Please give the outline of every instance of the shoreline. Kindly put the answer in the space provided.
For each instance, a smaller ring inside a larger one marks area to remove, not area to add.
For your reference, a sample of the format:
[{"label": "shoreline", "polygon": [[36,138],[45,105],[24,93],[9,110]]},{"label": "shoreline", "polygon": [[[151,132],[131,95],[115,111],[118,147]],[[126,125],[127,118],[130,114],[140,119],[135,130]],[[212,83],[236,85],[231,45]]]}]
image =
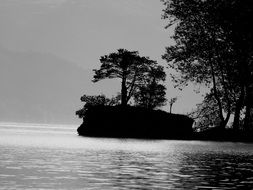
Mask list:
[{"label": "shoreline", "polygon": [[242,137],[227,136],[222,138],[223,137],[209,137],[199,136],[201,135],[197,133],[199,132],[194,132],[192,136],[188,138],[165,138],[159,137],[153,138],[147,137],[141,136],[143,137],[129,136],[124,136],[106,135],[87,134],[78,134],[78,136],[83,137],[100,138],[104,138],[123,139],[131,139],[152,141],[155,140],[173,140],[192,141],[205,141],[218,142],[222,142],[241,143],[253,143],[253,137],[251,136],[247,136],[246,139]]}]

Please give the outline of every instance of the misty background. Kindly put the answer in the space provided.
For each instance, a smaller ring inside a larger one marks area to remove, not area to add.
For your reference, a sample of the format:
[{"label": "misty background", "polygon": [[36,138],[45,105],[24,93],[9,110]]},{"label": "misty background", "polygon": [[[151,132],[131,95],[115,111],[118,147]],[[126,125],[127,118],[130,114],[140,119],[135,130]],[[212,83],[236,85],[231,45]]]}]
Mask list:
[{"label": "misty background", "polygon": [[[95,84],[91,82],[93,74],[92,70],[100,66],[99,58],[120,48],[139,51],[140,55],[149,57],[166,67],[166,62],[160,58],[165,51],[165,47],[175,42],[170,37],[173,33],[173,29],[164,29],[166,22],[161,17],[163,6],[159,0],[72,0],[0,0],[0,7],[0,122],[20,122],[77,124],[82,122],[75,115],[75,111],[81,107],[80,97],[84,94],[97,95],[102,93],[110,97],[120,91],[120,83],[116,80],[106,80]],[[170,70],[166,69],[167,77],[166,85],[168,99],[177,96],[178,100],[173,106],[173,113],[186,113],[192,110],[195,104],[201,101],[201,94],[196,94],[191,86],[181,91],[174,89],[169,77]],[[170,106],[166,106],[161,109],[168,111]]]}]

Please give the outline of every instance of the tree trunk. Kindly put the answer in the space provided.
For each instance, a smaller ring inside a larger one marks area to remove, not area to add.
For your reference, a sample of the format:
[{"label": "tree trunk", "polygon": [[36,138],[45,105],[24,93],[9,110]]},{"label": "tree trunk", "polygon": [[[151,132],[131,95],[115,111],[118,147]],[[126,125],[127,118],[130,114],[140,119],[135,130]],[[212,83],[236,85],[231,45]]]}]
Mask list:
[{"label": "tree trunk", "polygon": [[241,92],[239,97],[236,103],[235,113],[234,115],[233,128],[236,132],[237,131],[239,130],[240,114],[242,108],[244,97],[244,89],[245,88],[241,87]]},{"label": "tree trunk", "polygon": [[243,128],[245,131],[249,131],[250,127],[250,117],[251,109],[250,105],[246,105],[246,111],[244,121]]},{"label": "tree trunk", "polygon": [[126,106],[127,104],[127,94],[126,81],[126,77],[123,73],[122,81],[121,92],[121,104],[122,106]]},{"label": "tree trunk", "polygon": [[225,129],[230,118],[231,112],[229,111],[226,116],[226,118],[221,121],[220,125],[220,129]]},{"label": "tree trunk", "polygon": [[250,91],[248,87],[246,87],[246,103],[245,101],[246,107],[246,111],[244,120],[243,129],[247,131],[248,129],[249,131],[250,119],[251,108],[250,99]]},{"label": "tree trunk", "polygon": [[223,114],[223,109],[220,97],[219,96],[217,91],[216,80],[215,76],[214,67],[212,61],[212,59],[210,59],[210,64],[212,77],[213,87],[214,97],[216,100],[219,111],[219,117],[221,121],[219,125],[220,129],[225,129],[226,125],[226,124]]}]

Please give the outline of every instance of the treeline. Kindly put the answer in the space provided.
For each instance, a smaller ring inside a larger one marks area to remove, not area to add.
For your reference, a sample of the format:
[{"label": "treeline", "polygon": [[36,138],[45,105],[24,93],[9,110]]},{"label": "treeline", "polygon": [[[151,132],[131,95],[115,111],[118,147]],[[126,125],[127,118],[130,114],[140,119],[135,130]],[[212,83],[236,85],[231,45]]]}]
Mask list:
[{"label": "treeline", "polygon": [[232,119],[232,128],[236,131],[252,131],[253,101],[253,65],[252,60],[253,56],[252,45],[253,41],[252,37],[253,31],[252,23],[253,13],[253,3],[249,0],[162,0],[165,7],[163,11],[163,18],[168,21],[167,27],[175,27],[173,38],[176,43],[166,48],[166,53],[162,56],[168,63],[169,67],[178,72],[171,76],[176,85],[183,87],[188,84],[192,83],[206,86],[209,90],[202,103],[197,105],[197,109],[190,115],[197,120],[197,127],[202,130],[214,126],[224,129]]}]

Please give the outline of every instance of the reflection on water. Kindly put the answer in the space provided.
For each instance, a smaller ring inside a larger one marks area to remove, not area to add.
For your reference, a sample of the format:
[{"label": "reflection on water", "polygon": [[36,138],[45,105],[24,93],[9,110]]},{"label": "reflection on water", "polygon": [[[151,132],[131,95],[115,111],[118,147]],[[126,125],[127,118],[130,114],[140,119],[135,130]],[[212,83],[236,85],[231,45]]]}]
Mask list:
[{"label": "reflection on water", "polygon": [[114,189],[228,189],[253,189],[253,144],[235,143],[227,143],[192,141],[155,141],[102,139],[78,137],[75,133],[75,128],[55,126],[50,130],[50,126],[41,126],[35,129],[27,126],[0,126],[0,189]]}]

